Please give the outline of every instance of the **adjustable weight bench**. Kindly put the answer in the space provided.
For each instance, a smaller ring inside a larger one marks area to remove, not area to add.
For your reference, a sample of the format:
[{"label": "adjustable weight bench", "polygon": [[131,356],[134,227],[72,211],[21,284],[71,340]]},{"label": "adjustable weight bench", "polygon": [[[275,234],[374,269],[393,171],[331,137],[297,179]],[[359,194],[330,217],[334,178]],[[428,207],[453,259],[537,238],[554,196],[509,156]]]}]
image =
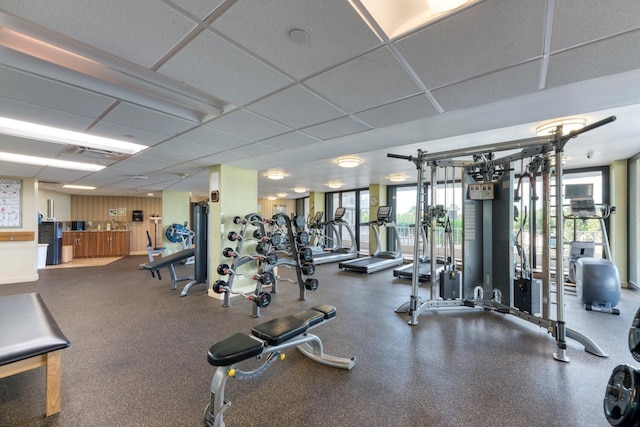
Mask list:
[{"label": "adjustable weight bench", "polygon": [[[211,385],[210,401],[204,422],[208,427],[224,427],[223,415],[225,410],[230,406],[230,402],[225,401],[224,392],[227,379],[248,380],[261,375],[274,361],[284,359],[283,350],[296,346],[302,354],[319,363],[332,367],[350,370],[356,365],[356,357],[342,358],[324,354],[321,338],[307,332],[335,318],[337,309],[330,305],[321,305],[289,315],[271,320],[253,327],[251,334],[237,333],[211,346],[208,352],[208,363],[217,367]],[[237,368],[237,364],[254,357],[265,360],[261,366],[251,371],[243,371]]]},{"label": "adjustable weight bench", "polygon": [[60,412],[61,350],[68,347],[70,343],[61,331],[38,293],[29,293],[0,297],[0,379],[46,365],[46,417]]},{"label": "adjustable weight bench", "polygon": [[195,250],[192,248],[186,249],[148,263],[142,264],[137,268],[150,271],[153,278],[156,274],[161,281],[160,269],[164,267],[168,267],[172,278],[172,291],[178,287],[176,282],[195,279],[193,275],[181,277],[178,277],[175,268],[175,264],[186,261],[195,255]]}]

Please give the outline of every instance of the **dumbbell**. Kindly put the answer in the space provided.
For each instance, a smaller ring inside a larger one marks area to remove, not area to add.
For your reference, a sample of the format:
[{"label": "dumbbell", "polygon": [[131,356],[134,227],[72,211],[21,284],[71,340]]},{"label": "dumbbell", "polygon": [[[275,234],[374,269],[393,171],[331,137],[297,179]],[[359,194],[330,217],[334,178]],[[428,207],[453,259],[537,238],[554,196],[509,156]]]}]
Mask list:
[{"label": "dumbbell", "polygon": [[254,302],[259,307],[263,308],[269,305],[271,301],[271,297],[270,293],[263,291],[256,294],[246,294],[242,292],[238,291],[232,291],[227,282],[222,280],[217,280],[213,285],[213,292],[220,294],[228,292],[241,295]]},{"label": "dumbbell", "polygon": [[304,285],[307,290],[313,291],[317,290],[319,283],[319,281],[315,278],[307,278],[305,281]]},{"label": "dumbbell", "polygon": [[293,223],[296,228],[303,229],[306,223],[306,222],[305,218],[301,215],[295,215],[293,218]]},{"label": "dumbbell", "polygon": [[221,275],[234,275],[246,277],[252,280],[256,280],[265,285],[269,285],[273,283],[275,279],[275,277],[273,273],[269,271],[266,271],[260,274],[250,275],[246,273],[242,273],[236,272],[227,264],[220,264],[217,268],[217,273]]},{"label": "dumbbell", "polygon": [[301,245],[308,245],[310,242],[310,236],[308,232],[304,231],[300,232],[299,231],[296,235],[297,242]]},{"label": "dumbbell", "polygon": [[[266,263],[272,265],[276,264],[278,260],[278,255],[274,252],[270,252],[266,254],[252,255],[247,255],[248,257],[262,261],[266,261]],[[236,258],[240,256],[240,254],[232,248],[227,247],[223,249],[223,256],[230,258]]]},{"label": "dumbbell", "polygon": [[312,261],[313,257],[313,252],[310,247],[305,247],[301,249],[300,249],[298,253],[298,256],[301,261]]},{"label": "dumbbell", "polygon": [[315,265],[312,263],[304,263],[301,265],[301,269],[302,273],[309,276],[309,275],[313,275],[315,272]]}]

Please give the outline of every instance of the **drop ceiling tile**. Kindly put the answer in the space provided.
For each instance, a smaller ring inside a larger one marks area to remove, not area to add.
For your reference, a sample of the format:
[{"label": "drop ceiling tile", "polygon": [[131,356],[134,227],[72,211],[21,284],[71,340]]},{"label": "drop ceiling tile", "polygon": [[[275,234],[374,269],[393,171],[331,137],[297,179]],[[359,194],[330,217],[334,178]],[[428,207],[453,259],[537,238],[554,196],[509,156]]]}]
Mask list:
[{"label": "drop ceiling tile", "polygon": [[77,115],[46,108],[42,108],[38,106],[22,103],[0,98],[0,116],[26,121],[48,126],[58,127],[69,130],[81,132],[89,127],[93,119]]},{"label": "drop ceiling tile", "polygon": [[369,127],[358,121],[357,121],[350,117],[344,117],[339,119],[302,129],[301,132],[319,139],[324,140],[330,139],[365,131],[371,129]]},{"label": "drop ceiling tile", "polygon": [[221,164],[225,164],[240,160],[248,158],[247,156],[242,154],[231,151],[226,151],[210,156],[187,163],[189,165],[198,166],[196,165],[208,166],[206,167]]},{"label": "drop ceiling tile", "polygon": [[538,60],[482,76],[436,90],[432,92],[434,96],[446,112],[490,103],[537,91],[541,64]]},{"label": "drop ceiling tile", "polygon": [[[237,2],[211,25],[216,29],[289,74],[300,79],[361,54],[381,43],[346,0],[292,0],[242,1]],[[289,39],[288,34],[292,29],[301,29],[307,32],[308,38],[305,42],[299,43]]]},{"label": "drop ceiling tile", "polygon": [[350,113],[367,109],[421,92],[420,88],[398,61],[390,49],[385,46],[306,81],[304,83]]},{"label": "drop ceiling tile", "polygon": [[233,112],[211,122],[207,122],[205,126],[213,128],[224,132],[243,137],[250,141],[257,141],[290,131],[291,129],[275,122],[264,118],[243,109],[240,109]]},{"label": "drop ceiling tile", "polygon": [[374,128],[380,128],[408,122],[437,115],[438,111],[425,95],[417,95],[398,101],[357,113],[356,116]]},{"label": "drop ceiling tile", "polygon": [[167,136],[142,130],[116,124],[104,121],[100,121],[88,131],[89,134],[103,137],[116,139],[148,146],[151,146],[163,140],[167,139]]},{"label": "drop ceiling tile", "polygon": [[235,154],[239,154],[248,157],[252,157],[259,156],[265,154],[272,153],[276,150],[279,151],[272,146],[260,143],[252,143],[245,146],[236,148],[230,151]]},{"label": "drop ceiling tile", "polygon": [[36,156],[40,157],[55,158],[64,150],[67,145],[51,143],[30,139],[0,134],[0,151],[18,154]]},{"label": "drop ceiling tile", "polygon": [[296,85],[251,105],[248,109],[264,116],[272,119],[295,129],[301,128],[334,119],[344,115],[344,113],[329,104],[320,98],[298,85]]},{"label": "drop ceiling tile", "polygon": [[205,126],[201,126],[197,128],[180,135],[180,139],[222,151],[245,145],[249,142],[245,139],[236,137]]},{"label": "drop ceiling tile", "polygon": [[171,0],[171,4],[172,3],[178,6],[202,20],[208,16],[224,2],[224,0],[211,0],[207,1],[197,0]]},{"label": "drop ceiling tile", "polygon": [[211,155],[221,151],[221,149],[213,146],[209,146],[197,143],[190,142],[183,139],[175,138],[157,145],[152,148],[157,149],[162,151],[179,153],[184,156],[187,156],[191,158],[198,158]]},{"label": "drop ceiling tile", "polygon": [[92,172],[82,171],[75,171],[66,169],[47,167],[35,176],[39,180],[51,182],[69,183],[79,181],[77,180],[82,180],[86,177],[91,176]]},{"label": "drop ceiling tile", "polygon": [[292,83],[292,81],[265,65],[210,31],[204,31],[159,68],[158,72],[208,93],[215,97],[222,99],[237,105],[243,105]]},{"label": "drop ceiling tile", "polygon": [[547,88],[556,87],[575,82],[624,72],[640,68],[640,56],[635,54],[628,54],[632,52],[637,52],[640,45],[640,29],[633,32],[561,52],[550,56],[546,84]]},{"label": "drop ceiling tile", "polygon": [[2,178],[21,177],[34,177],[45,168],[42,166],[27,165],[8,162],[0,161],[0,169],[2,172]]},{"label": "drop ceiling tile", "polygon": [[491,1],[484,1],[455,14],[397,42],[398,47],[425,85],[431,89],[511,66],[542,55],[546,0],[510,1],[509,2]]},{"label": "drop ceiling tile", "polygon": [[198,123],[145,108],[122,102],[121,102],[101,120],[102,121],[122,126],[141,130],[167,136],[173,136],[186,130],[195,127]]},{"label": "drop ceiling tile", "polygon": [[611,35],[630,30],[640,28],[640,3],[636,0],[618,0],[614,2],[605,2],[598,0],[564,0],[555,2],[555,6],[553,26],[553,34],[551,46],[552,52],[563,49]]},{"label": "drop ceiling tile", "polygon": [[318,140],[302,134],[298,132],[291,132],[286,134],[277,136],[273,138],[268,139],[260,142],[266,144],[283,149],[294,148],[298,147],[312,144],[318,142]]},{"label": "drop ceiling tile", "polygon": [[115,100],[67,85],[62,84],[26,73],[20,72],[7,67],[0,66],[0,97],[10,101],[17,101],[24,104],[57,110],[90,118],[94,118],[98,116]]},{"label": "drop ceiling tile", "polygon": [[178,163],[184,161],[190,161],[193,157],[188,155],[182,151],[167,151],[153,147],[136,154],[136,157],[153,160],[157,159],[163,161],[169,161],[173,163]]},{"label": "drop ceiling tile", "polygon": [[81,0],[57,0],[54,7],[35,7],[29,2],[19,2],[12,0],[0,0],[0,9],[19,16],[71,38],[97,48],[133,63],[148,67],[154,64],[197,25],[174,9],[156,0],[140,0],[118,4],[100,1],[88,2]]}]

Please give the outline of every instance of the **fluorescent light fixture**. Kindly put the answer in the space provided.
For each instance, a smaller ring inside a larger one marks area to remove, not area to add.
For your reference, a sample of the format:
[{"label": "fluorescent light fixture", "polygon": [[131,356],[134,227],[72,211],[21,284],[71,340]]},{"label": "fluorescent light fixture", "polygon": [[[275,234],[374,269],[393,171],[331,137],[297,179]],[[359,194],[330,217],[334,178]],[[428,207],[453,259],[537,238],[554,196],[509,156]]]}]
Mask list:
[{"label": "fluorescent light fixture", "polygon": [[[424,26],[428,23],[442,17],[456,9],[460,8],[478,0],[395,0],[391,1],[369,0],[360,0],[356,2],[350,0],[351,5],[374,32],[384,41],[384,37],[379,33],[380,29],[388,39],[392,39]],[[366,10],[360,10],[359,5],[363,6]]]},{"label": "fluorescent light fixture", "polygon": [[62,144],[67,144],[105,150],[132,155],[149,147],[143,145],[81,133],[12,119],[0,117],[0,133],[2,134],[43,141]]},{"label": "fluorescent light fixture", "polygon": [[275,180],[282,180],[284,177],[284,172],[280,171],[268,171],[265,175],[268,179]]},{"label": "fluorescent light fixture", "polygon": [[147,196],[151,197],[154,196],[154,193],[147,193]]},{"label": "fluorescent light fixture", "polygon": [[[102,51],[83,44],[4,12],[0,10],[0,45],[19,53],[55,65],[57,79],[66,83],[78,86],[90,78],[98,93],[193,120],[203,121],[221,114],[226,106],[223,101],[156,72],[106,54]],[[7,53],[4,64],[12,63],[37,71],[37,65],[32,65],[21,57]]]},{"label": "fluorescent light fixture", "polygon": [[408,178],[408,176],[403,174],[398,174],[394,175],[390,175],[386,178],[390,181],[393,182],[403,182],[407,180]]},{"label": "fluorescent light fixture", "polygon": [[94,190],[97,188],[94,186],[88,186],[78,185],[66,184],[61,187],[63,188],[71,189],[88,190]]},{"label": "fluorescent light fixture", "polygon": [[278,192],[280,193],[276,193],[276,196],[280,198],[283,198],[287,196],[289,194],[285,192]]},{"label": "fluorescent light fixture", "polygon": [[361,159],[360,159],[356,157],[343,157],[345,158],[340,158],[335,162],[339,165],[338,166],[346,168],[351,168],[359,166],[361,163]]},{"label": "fluorescent light fixture", "polygon": [[293,190],[295,193],[305,193],[307,191],[306,188],[302,187],[297,187],[293,188]]},{"label": "fluorescent light fixture", "polygon": [[565,119],[560,119],[552,121],[539,124],[536,128],[536,132],[538,136],[547,136],[555,134],[557,130],[558,126],[562,126],[562,132],[564,136],[572,131],[580,129],[586,125],[586,119],[582,118],[567,118]]},{"label": "fluorescent light fixture", "polygon": [[105,168],[106,166],[102,165],[69,161],[39,157],[22,155],[4,152],[0,152],[0,161],[33,165],[44,166],[66,169],[87,171],[96,172]]},{"label": "fluorescent light fixture", "polygon": [[338,181],[331,181],[326,184],[329,188],[336,189],[341,188],[343,185],[343,183]]}]

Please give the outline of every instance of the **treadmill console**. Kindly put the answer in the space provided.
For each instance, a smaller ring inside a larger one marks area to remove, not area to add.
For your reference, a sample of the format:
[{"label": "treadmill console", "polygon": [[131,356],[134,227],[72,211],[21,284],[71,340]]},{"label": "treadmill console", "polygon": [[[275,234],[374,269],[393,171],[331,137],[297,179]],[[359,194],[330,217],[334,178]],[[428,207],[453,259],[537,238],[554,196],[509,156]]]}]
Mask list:
[{"label": "treadmill console", "polygon": [[321,222],[324,215],[324,213],[323,211],[319,211],[315,213],[314,219],[314,223],[319,223]]},{"label": "treadmill console", "polygon": [[570,201],[571,211],[571,215],[576,217],[583,218],[593,217],[596,216],[596,208],[595,203],[593,198],[571,198]]},{"label": "treadmill console", "polygon": [[389,221],[390,216],[391,212],[391,206],[380,206],[377,213],[377,221],[380,222],[385,222]]},{"label": "treadmill console", "polygon": [[342,220],[346,211],[346,208],[342,207],[338,207],[335,212],[333,220],[336,221]]}]

